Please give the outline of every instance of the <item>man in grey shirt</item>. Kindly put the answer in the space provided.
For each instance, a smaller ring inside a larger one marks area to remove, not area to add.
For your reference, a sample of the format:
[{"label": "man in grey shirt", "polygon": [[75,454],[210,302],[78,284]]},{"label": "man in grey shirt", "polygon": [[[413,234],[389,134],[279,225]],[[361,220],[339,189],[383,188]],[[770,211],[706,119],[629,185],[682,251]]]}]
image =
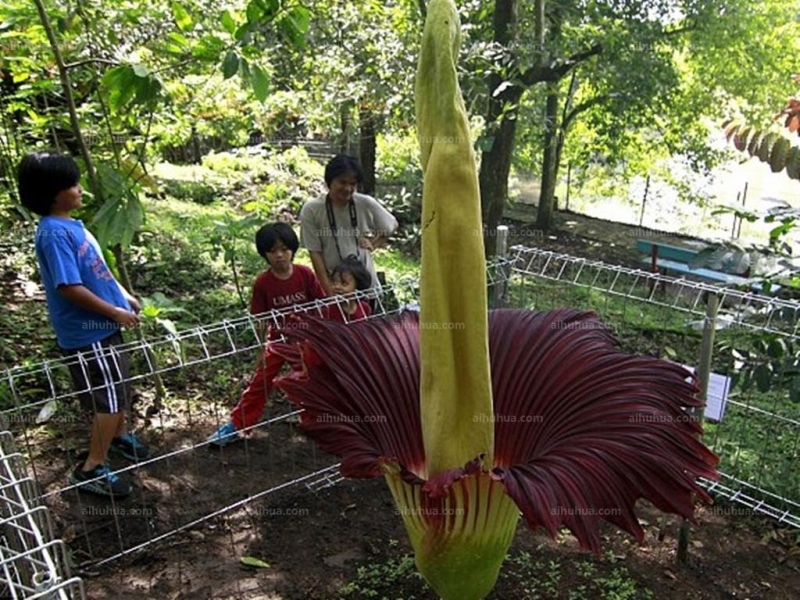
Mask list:
[{"label": "man in grey shirt", "polygon": [[343,259],[355,254],[371,274],[373,287],[380,287],[371,252],[385,244],[398,225],[394,216],[372,197],[356,192],[357,185],[362,182],[363,176],[359,163],[353,156],[337,155],[327,163],[325,170],[325,181],[329,191],[326,195],[306,202],[300,212],[301,228],[300,242],[309,252],[314,270],[326,294],[332,294],[330,274]]}]

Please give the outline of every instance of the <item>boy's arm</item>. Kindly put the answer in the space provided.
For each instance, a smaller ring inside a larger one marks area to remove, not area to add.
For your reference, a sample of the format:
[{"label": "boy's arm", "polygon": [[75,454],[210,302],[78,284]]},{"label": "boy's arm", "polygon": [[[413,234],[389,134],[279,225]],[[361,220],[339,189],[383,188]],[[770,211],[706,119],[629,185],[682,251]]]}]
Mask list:
[{"label": "boy's arm", "polygon": [[83,309],[97,313],[106,317],[128,328],[136,326],[139,322],[139,317],[134,313],[105,301],[96,295],[84,286],[79,285],[63,285],[58,287],[58,291],[65,298]]}]

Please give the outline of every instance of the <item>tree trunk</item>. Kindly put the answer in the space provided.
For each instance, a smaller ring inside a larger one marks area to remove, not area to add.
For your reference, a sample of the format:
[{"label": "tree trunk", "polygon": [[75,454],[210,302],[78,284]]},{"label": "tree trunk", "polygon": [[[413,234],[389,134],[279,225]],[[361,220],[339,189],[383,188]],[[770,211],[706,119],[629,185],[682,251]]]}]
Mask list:
[{"label": "tree trunk", "polygon": [[361,187],[363,193],[371,196],[375,194],[376,180],[376,136],[375,117],[371,109],[363,103],[359,107],[359,126],[360,130],[359,147],[359,158],[364,178]]},{"label": "tree trunk", "polygon": [[496,255],[496,242],[495,231],[502,218],[503,211],[508,195],[508,182],[513,151],[517,120],[504,118],[500,123],[491,148],[483,153],[481,163],[479,178],[483,217],[485,251],[487,258]]},{"label": "tree trunk", "polygon": [[340,137],[338,143],[338,151],[342,154],[351,154],[351,103],[348,101],[341,104],[339,109],[340,123]]},{"label": "tree trunk", "polygon": [[536,228],[542,231],[548,231],[552,223],[552,216],[554,208],[554,195],[558,170],[560,127],[558,120],[559,94],[558,89],[558,83],[553,83],[548,88],[546,100],[544,135],[544,151],[543,155],[541,185],[537,215]]},{"label": "tree trunk", "polygon": [[62,91],[67,104],[71,127],[85,164],[87,174],[95,200],[101,206],[104,198],[94,164],[81,130],[72,88],[72,83],[62,55],[46,9],[42,0],[34,0],[43,27],[47,36],[58,68]]},{"label": "tree trunk", "polygon": [[[510,86],[496,95],[493,94],[505,80],[497,73],[491,73],[488,79],[489,97],[486,122],[487,127],[494,132],[492,145],[482,153],[481,164],[479,176],[484,233],[485,252],[487,257],[496,255],[496,242],[495,231],[500,222],[508,195],[508,184],[516,130],[516,111],[503,112],[506,104],[517,106],[524,89],[517,86]],[[515,38],[517,20],[517,0],[496,0],[493,18],[493,41],[506,49]]]}]

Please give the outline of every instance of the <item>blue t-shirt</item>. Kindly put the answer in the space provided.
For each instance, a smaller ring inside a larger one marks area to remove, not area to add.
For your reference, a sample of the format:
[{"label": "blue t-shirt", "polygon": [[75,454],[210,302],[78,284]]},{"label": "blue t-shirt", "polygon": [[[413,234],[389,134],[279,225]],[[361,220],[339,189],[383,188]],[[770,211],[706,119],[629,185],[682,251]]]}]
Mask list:
[{"label": "blue t-shirt", "polygon": [[95,312],[86,310],[66,299],[57,289],[63,285],[83,285],[98,297],[116,306],[130,310],[130,306],[117,282],[108,268],[96,239],[84,226],[81,221],[69,218],[47,216],[40,219],[36,234],[35,250],[46,295],[51,324],[55,331],[59,346],[65,349],[73,349],[83,347],[104,339],[116,332],[120,327],[118,323]]}]

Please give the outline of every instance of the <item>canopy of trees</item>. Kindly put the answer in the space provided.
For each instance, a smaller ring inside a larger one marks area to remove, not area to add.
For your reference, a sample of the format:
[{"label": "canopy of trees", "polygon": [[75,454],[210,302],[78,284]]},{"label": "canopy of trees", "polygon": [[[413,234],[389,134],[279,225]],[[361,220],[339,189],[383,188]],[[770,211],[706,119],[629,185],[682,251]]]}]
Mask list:
[{"label": "canopy of trees", "polygon": [[[154,160],[195,161],[207,150],[233,147],[268,138],[325,138],[347,151],[358,150],[369,174],[384,159],[376,151],[376,140],[384,136],[413,137],[413,76],[425,2],[410,0],[347,2],[340,0],[250,0],[181,2],[85,0],[7,0],[0,9],[0,173],[4,218],[23,218],[14,206],[13,166],[24,151],[45,146],[68,150],[83,159],[94,196],[94,219],[105,244],[125,248],[144,216],[138,193],[156,183],[147,175]],[[613,169],[616,178],[651,172],[662,158],[679,153],[701,171],[722,158],[709,144],[709,134],[733,117],[764,128],[792,91],[792,62],[797,50],[797,5],[787,0],[569,0],[562,2],[503,0],[461,2],[465,39],[461,78],[475,126],[485,227],[490,230],[498,224],[507,200],[509,174],[514,167],[542,178],[539,225],[548,228],[559,169],[569,162],[582,177]]]}]

